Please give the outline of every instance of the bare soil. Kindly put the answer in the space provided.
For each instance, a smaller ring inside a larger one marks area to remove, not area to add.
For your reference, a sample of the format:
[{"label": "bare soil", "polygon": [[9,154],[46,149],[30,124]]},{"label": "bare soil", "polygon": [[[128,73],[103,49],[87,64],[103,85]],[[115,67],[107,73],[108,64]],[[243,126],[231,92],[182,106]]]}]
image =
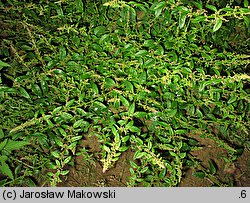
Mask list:
[{"label": "bare soil", "polygon": [[[76,163],[75,167],[71,168],[69,174],[66,179],[64,179],[62,183],[58,184],[58,186],[69,187],[85,187],[83,186],[92,187],[110,187],[114,186],[121,187],[127,186],[128,179],[130,175],[129,169],[130,165],[129,160],[132,160],[133,154],[132,150],[128,150],[124,152],[116,163],[114,167],[104,173],[103,172],[102,164],[96,160],[100,157],[95,158],[94,156],[92,160],[87,160],[82,156],[78,156],[76,159]],[[85,135],[85,139],[82,143],[82,146],[88,149],[90,153],[92,153],[97,156],[100,151],[98,140],[96,136],[89,137]]]},{"label": "bare soil", "polygon": [[[190,135],[190,136],[200,142],[202,149],[193,151],[190,153],[201,162],[201,166],[205,168],[209,168],[209,160],[212,160],[216,167],[217,171],[213,179],[207,178],[201,179],[193,176],[194,168],[191,168],[186,171],[179,186],[182,187],[210,187],[214,185],[216,181],[227,184],[232,184],[232,186],[249,187],[250,185],[250,151],[246,149],[240,157],[233,162],[226,161],[229,155],[225,149],[218,147],[216,142],[208,138],[201,138],[198,134]],[[98,142],[98,138],[94,136],[90,137],[86,136],[82,143],[82,147],[88,148],[89,152],[94,154],[98,157],[88,160],[81,156],[76,157],[76,165],[70,169],[69,175],[57,186],[70,187],[113,187],[122,187],[127,186],[130,174],[129,170],[130,166],[129,160],[132,160],[133,154],[131,150],[124,152],[113,168],[103,173],[102,170],[102,165],[99,161],[98,154],[101,151]]]},{"label": "bare soil", "polygon": [[218,147],[218,145],[215,141],[208,138],[201,138],[198,134],[189,135],[196,140],[198,140],[202,147],[202,149],[196,151],[192,151],[191,154],[199,160],[204,168],[209,168],[209,161],[213,161],[213,162],[216,167],[217,171],[213,179],[205,178],[204,179],[198,178],[192,175],[195,171],[195,169],[191,168],[187,171],[182,179],[182,181],[179,186],[184,187],[209,187],[214,185],[218,180],[221,184],[225,184],[235,186],[250,186],[250,150],[245,149],[242,155],[236,160],[232,162],[227,161],[230,155],[228,153],[225,149]]}]

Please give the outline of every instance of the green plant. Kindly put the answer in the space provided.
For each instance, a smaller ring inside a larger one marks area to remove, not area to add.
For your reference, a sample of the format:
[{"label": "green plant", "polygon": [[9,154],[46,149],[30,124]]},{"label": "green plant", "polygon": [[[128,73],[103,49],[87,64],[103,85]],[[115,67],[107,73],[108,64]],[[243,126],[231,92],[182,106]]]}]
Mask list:
[{"label": "green plant", "polygon": [[240,6],[234,7],[234,0],[227,4],[223,1],[187,1],[183,0],[157,1],[89,1],[75,0],[55,2],[41,0],[39,4],[13,0],[6,3],[0,2],[1,18],[6,30],[1,32],[0,37],[5,36],[0,45],[0,68],[2,80],[0,80],[0,99],[1,121],[0,132],[4,132],[4,136],[0,137],[2,149],[12,143],[26,143],[16,149],[19,156],[24,156],[25,164],[18,161],[14,154],[7,156],[1,150],[1,172],[6,175],[2,185],[8,185],[13,178],[13,171],[17,167],[21,171],[15,175],[25,178],[29,176],[38,178],[38,171],[42,171],[45,175],[44,185],[56,185],[70,172],[64,168],[74,162],[74,157],[80,153],[79,145],[84,136],[97,136],[101,147],[101,161],[104,173],[115,165],[123,153],[130,149],[135,153],[131,163],[129,186],[177,186],[182,178],[184,169],[190,159],[188,155],[195,147],[190,144],[193,140],[187,136],[191,133],[202,132],[202,136],[213,139],[223,148],[233,155],[237,153],[237,148],[249,148],[249,84],[250,77],[247,71],[249,66],[249,3],[245,0]]}]

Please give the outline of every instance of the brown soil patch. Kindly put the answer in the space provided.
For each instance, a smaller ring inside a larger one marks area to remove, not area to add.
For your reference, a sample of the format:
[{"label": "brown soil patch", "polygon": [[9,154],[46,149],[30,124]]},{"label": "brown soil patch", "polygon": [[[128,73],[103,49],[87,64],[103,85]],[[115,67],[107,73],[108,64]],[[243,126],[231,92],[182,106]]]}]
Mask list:
[{"label": "brown soil patch", "polygon": [[122,187],[127,186],[128,178],[131,175],[129,170],[130,166],[129,160],[131,160],[133,156],[133,152],[130,149],[125,152],[123,152],[119,159],[116,163],[114,167],[104,173],[102,172],[103,168],[102,169],[102,164],[99,160],[100,160],[99,156],[100,150],[97,136],[90,136],[92,137],[85,136],[85,140],[82,143],[82,147],[84,147],[95,155],[89,159],[83,156],[76,156],[76,163],[75,167],[71,168],[69,173],[62,183],[58,184],[59,187],[103,187],[120,186]]},{"label": "brown soil patch", "polygon": [[236,167],[235,174],[235,178],[236,186],[245,187],[250,187],[250,150],[245,150],[241,157],[240,156],[234,164],[235,169]]},{"label": "brown soil patch", "polygon": [[250,186],[250,161],[249,159],[250,155],[250,151],[246,149],[242,155],[234,162],[228,162],[226,161],[229,156],[228,152],[225,149],[218,147],[218,145],[215,141],[208,138],[201,138],[199,134],[188,135],[201,143],[202,149],[190,152],[192,155],[198,159],[201,163],[201,167],[208,169],[209,167],[209,161],[213,161],[213,162],[216,167],[217,171],[213,178],[209,179],[209,178],[200,179],[192,175],[195,171],[194,167],[187,170],[179,186],[184,187],[207,187],[212,186],[216,184],[216,182],[223,184],[234,186]]},{"label": "brown soil patch", "polygon": [[[213,176],[202,179],[193,176],[193,173],[198,169],[190,168],[185,172],[179,187],[210,187],[215,185],[226,186],[230,185],[233,186],[244,186],[242,187],[250,186],[250,151],[246,149],[242,155],[237,160],[229,162],[227,160],[229,157],[228,151],[218,146],[218,145],[215,141],[208,138],[201,138],[199,134],[192,134],[188,136],[197,140],[203,148],[191,152],[192,156],[199,160],[201,164],[198,168],[209,169],[209,161],[212,161],[216,167],[217,171]],[[129,160],[133,160],[133,151],[129,149],[121,155],[120,159],[116,163],[114,167],[104,173],[102,171],[102,164],[100,161],[100,153],[101,151],[97,136],[90,136],[86,135],[80,146],[88,149],[89,153],[94,155],[92,156],[77,156],[75,162],[75,166],[69,169],[70,173],[64,178],[62,183],[58,184],[58,186],[67,187],[111,187],[127,186],[129,180],[130,172],[129,170],[130,166]]]}]

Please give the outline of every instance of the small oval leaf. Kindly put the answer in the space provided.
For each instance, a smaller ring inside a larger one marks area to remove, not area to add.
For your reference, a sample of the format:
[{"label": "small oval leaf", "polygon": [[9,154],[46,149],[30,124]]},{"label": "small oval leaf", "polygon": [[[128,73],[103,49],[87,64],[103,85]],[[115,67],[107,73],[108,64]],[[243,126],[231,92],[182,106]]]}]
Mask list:
[{"label": "small oval leaf", "polygon": [[213,32],[215,32],[219,30],[221,28],[222,24],[222,19],[218,18],[220,19],[217,19],[213,28]]},{"label": "small oval leaf", "polygon": [[30,99],[30,95],[28,93],[23,87],[19,87],[18,90],[20,94],[24,97],[28,99]]}]

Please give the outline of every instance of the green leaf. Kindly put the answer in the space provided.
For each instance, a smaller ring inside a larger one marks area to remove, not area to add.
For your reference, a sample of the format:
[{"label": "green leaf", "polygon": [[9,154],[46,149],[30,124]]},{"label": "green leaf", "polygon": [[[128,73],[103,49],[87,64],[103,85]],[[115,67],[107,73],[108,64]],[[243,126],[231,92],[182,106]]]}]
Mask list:
[{"label": "green leaf", "polygon": [[184,27],[187,15],[187,14],[185,11],[183,14],[182,12],[180,16],[179,17],[179,25],[180,29]]},{"label": "green leaf", "polygon": [[167,123],[163,121],[158,121],[155,123],[165,128],[169,127],[169,123]]},{"label": "green leaf", "polygon": [[222,25],[222,19],[218,18],[217,20],[216,18],[215,24],[213,28],[213,32],[215,32],[219,30]]},{"label": "green leaf", "polygon": [[174,129],[173,131],[172,127],[169,127],[169,132],[170,136],[173,136],[174,134]]},{"label": "green leaf", "polygon": [[70,171],[68,170],[64,170],[63,172],[62,170],[60,174],[63,176],[67,175]]},{"label": "green leaf", "polygon": [[184,159],[186,157],[186,153],[184,152],[182,153],[179,154],[179,155],[181,159]]},{"label": "green leaf", "polygon": [[2,173],[6,175],[13,180],[14,179],[12,171],[10,169],[9,165],[5,162],[1,162],[1,164],[0,169]]},{"label": "green leaf", "polygon": [[202,10],[202,4],[197,2],[193,2],[192,0],[192,3],[200,10]]},{"label": "green leaf", "polygon": [[203,117],[203,115],[201,111],[197,108],[196,111],[196,115],[201,118]]},{"label": "green leaf", "polygon": [[246,16],[243,16],[244,21],[246,25],[246,27],[249,27],[250,23],[250,19]]},{"label": "green leaf", "polygon": [[66,104],[65,107],[68,108],[72,106],[73,106],[73,105],[75,101],[75,99],[73,99],[69,100]]},{"label": "green leaf", "polygon": [[145,144],[143,142],[139,137],[131,136],[131,141],[136,142],[137,146],[138,144],[139,146]]},{"label": "green leaf", "polygon": [[[51,177],[55,176],[53,175],[55,174],[51,172],[47,172],[47,175]],[[51,167],[51,169],[57,169],[55,168],[57,167],[53,165],[53,166],[53,168]],[[52,166],[52,165],[49,165],[51,166]]]},{"label": "green leaf", "polygon": [[0,129],[0,139],[4,138],[4,133],[1,127]]},{"label": "green leaf", "polygon": [[92,49],[98,52],[102,52],[103,51],[101,46],[95,43],[94,42],[91,46]]},{"label": "green leaf", "polygon": [[234,9],[229,7],[225,7],[219,10],[221,11],[230,12],[234,10]]},{"label": "green leaf", "polygon": [[30,178],[25,178],[23,182],[28,186],[26,187],[37,187],[37,184]]},{"label": "green leaf", "polygon": [[100,44],[110,41],[110,35],[108,34],[104,34],[104,36],[103,34],[99,40],[99,44]]},{"label": "green leaf", "polygon": [[121,126],[125,125],[127,122],[126,120],[120,120],[116,122]]},{"label": "green leaf", "polygon": [[159,2],[155,5],[154,10],[162,9],[166,6],[166,2],[164,1],[160,2]]},{"label": "green leaf", "polygon": [[159,178],[164,178],[166,174],[167,170],[165,167],[163,170],[162,168],[162,170],[159,174]]},{"label": "green leaf", "polygon": [[249,0],[244,0],[244,7],[248,7],[249,5]]},{"label": "green leaf", "polygon": [[44,148],[49,149],[50,146],[49,146],[47,137],[44,135],[43,136],[39,136],[38,139],[39,144],[43,146]]},{"label": "green leaf", "polygon": [[4,149],[10,152],[13,150],[17,150],[20,149],[25,146],[31,143],[24,141],[19,141],[9,140],[7,144],[5,145]]},{"label": "green leaf", "polygon": [[205,16],[198,16],[192,20],[192,23],[195,23],[204,22],[206,18]]},{"label": "green leaf", "polygon": [[140,84],[144,84],[146,82],[147,76],[145,71],[144,71],[139,75],[138,79]]},{"label": "green leaf", "polygon": [[178,158],[178,156],[175,152],[169,151],[170,155],[174,157]]},{"label": "green leaf", "polygon": [[64,143],[63,145],[63,141],[62,143],[57,137],[54,137],[53,139],[58,146],[63,147]]},{"label": "green leaf", "polygon": [[138,51],[135,55],[135,57],[143,57],[147,55],[148,53],[148,51],[146,50],[142,50]]},{"label": "green leaf", "polygon": [[154,11],[155,9],[155,14],[156,18],[159,17],[163,9],[166,5],[166,2],[164,1],[162,2],[160,2],[155,6]]},{"label": "green leaf", "polygon": [[85,92],[81,93],[78,100],[80,103],[83,102],[83,101],[85,97]]},{"label": "green leaf", "polygon": [[207,117],[212,120],[215,121],[217,120],[215,116],[212,114],[206,114]]},{"label": "green leaf", "polygon": [[25,51],[32,51],[33,50],[32,47],[31,47],[27,45],[24,45],[20,47]]},{"label": "green leaf", "polygon": [[53,73],[57,75],[64,74],[64,71],[60,69],[53,69]]},{"label": "green leaf", "polygon": [[185,74],[186,75],[190,75],[192,73],[191,69],[184,67],[182,67],[181,72]]},{"label": "green leaf", "polygon": [[28,99],[30,99],[30,95],[28,93],[23,87],[19,87],[18,90],[20,94],[24,97]]},{"label": "green leaf", "polygon": [[195,112],[195,108],[194,105],[191,105],[190,110],[189,108],[190,112],[190,116],[193,116]]},{"label": "green leaf", "polygon": [[135,112],[133,116],[137,118],[145,118],[147,115],[147,113],[145,112]]},{"label": "green leaf", "polygon": [[149,59],[145,61],[144,66],[148,68],[154,65],[155,64],[155,60],[153,59]]},{"label": "green leaf", "polygon": [[149,40],[145,40],[143,44],[143,46],[153,49],[151,48],[155,47],[155,43],[154,40],[150,39]]},{"label": "green leaf", "polygon": [[48,85],[46,81],[45,80],[41,80],[40,83],[43,94],[44,95],[46,95],[48,92]]},{"label": "green leaf", "polygon": [[143,168],[140,170],[140,173],[144,173],[150,168],[147,166]]},{"label": "green leaf", "polygon": [[119,151],[122,152],[126,151],[130,148],[127,146],[123,146],[119,148]]},{"label": "green leaf", "polygon": [[128,116],[133,116],[135,109],[135,102],[133,102],[130,106],[128,110]]},{"label": "green leaf", "polygon": [[80,43],[80,38],[76,35],[73,36],[73,41],[76,47],[79,47]]},{"label": "green leaf", "polygon": [[58,106],[60,107],[56,107],[52,112],[52,115],[57,115],[63,107],[62,106]]},{"label": "green leaf", "polygon": [[98,95],[99,94],[99,90],[97,85],[92,81],[91,82],[91,86],[93,91],[95,95]]},{"label": "green leaf", "polygon": [[124,85],[126,90],[132,93],[134,93],[134,88],[133,84],[129,81],[127,81],[127,80],[123,82],[123,86]]},{"label": "green leaf", "polygon": [[122,142],[125,143],[129,140],[130,136],[128,135],[124,137],[122,137]]},{"label": "green leaf", "polygon": [[[61,164],[59,160],[56,159],[55,161],[57,166],[60,168],[61,168]],[[56,172],[59,173],[59,171]]]},{"label": "green leaf", "polygon": [[158,45],[157,48],[154,53],[156,54],[154,55],[161,56],[164,54],[164,48],[160,45]]},{"label": "green leaf", "polygon": [[66,49],[64,46],[60,46],[59,49],[59,57],[62,62],[66,57],[67,54]]},{"label": "green leaf", "polygon": [[133,126],[128,129],[132,132],[135,132],[139,134],[140,133],[140,129],[138,127],[134,126]]},{"label": "green leaf", "polygon": [[42,92],[40,88],[37,84],[32,84],[31,87],[32,92],[36,95],[40,97],[42,96]]},{"label": "green leaf", "polygon": [[0,61],[0,70],[4,67],[10,67],[10,65],[6,63],[1,60]]},{"label": "green leaf", "polygon": [[206,175],[204,172],[200,171],[197,171],[192,174],[195,178],[196,177],[199,178],[204,179]]},{"label": "green leaf", "polygon": [[63,17],[64,16],[63,11],[61,7],[62,6],[56,6],[55,8],[58,15],[58,16]]},{"label": "green leaf", "polygon": [[67,134],[63,128],[59,127],[58,128],[58,129],[61,135],[63,135],[65,138],[67,135]]},{"label": "green leaf", "polygon": [[5,147],[8,141],[8,139],[5,139],[4,141],[0,143],[0,151]]},{"label": "green leaf", "polygon": [[0,155],[0,162],[4,162],[8,160],[8,157],[6,155],[2,155],[1,157]]},{"label": "green leaf", "polygon": [[212,5],[206,4],[206,8],[207,8],[215,12],[217,12],[217,8],[216,7]]},{"label": "green leaf", "polygon": [[71,142],[74,142],[79,140],[82,139],[82,136],[76,136],[71,138]]},{"label": "green leaf", "polygon": [[171,118],[175,116],[177,112],[177,109],[167,109],[166,112],[168,117]]},{"label": "green leaf", "polygon": [[130,19],[131,23],[136,23],[136,19],[137,15],[135,9],[133,7],[129,7],[129,9]]},{"label": "green leaf", "polygon": [[207,161],[209,162],[210,170],[212,174],[216,174],[217,170],[215,164],[212,160]]},{"label": "green leaf", "polygon": [[81,108],[76,108],[76,113],[79,115],[84,116],[88,115],[86,114],[88,113]]},{"label": "green leaf", "polygon": [[77,142],[75,142],[71,143],[68,147],[68,150],[69,148],[72,152],[74,156],[75,153]]},{"label": "green leaf", "polygon": [[162,9],[160,8],[156,10],[155,13],[155,17],[157,18],[161,15]]},{"label": "green leaf", "polygon": [[138,168],[137,164],[132,161],[129,161],[131,166],[134,168]]},{"label": "green leaf", "polygon": [[110,89],[111,87],[115,86],[115,81],[114,80],[110,78],[106,78],[105,81],[105,88]]},{"label": "green leaf", "polygon": [[116,98],[115,97],[114,105],[113,105],[116,110],[119,110],[120,108],[120,101]]},{"label": "green leaf", "polygon": [[119,95],[119,97],[124,107],[125,106],[128,110],[130,106],[130,105],[128,101],[127,102],[127,98],[126,100],[122,95]]},{"label": "green leaf", "polygon": [[73,118],[74,117],[70,114],[66,112],[62,112],[61,115],[62,118],[66,121],[72,120]]},{"label": "green leaf", "polygon": [[83,127],[83,123],[84,121],[85,120],[81,119],[77,121],[73,124],[73,128]]},{"label": "green leaf", "polygon": [[81,13],[85,10],[83,10],[84,6],[83,8],[83,4],[82,0],[76,0],[75,3],[75,9],[78,10],[76,11]]},{"label": "green leaf", "polygon": [[143,157],[144,155],[145,157],[145,152],[141,152],[139,149],[138,151],[136,151],[133,157],[133,159],[139,159]]},{"label": "green leaf", "polygon": [[108,153],[110,153],[110,148],[104,145],[102,146],[104,150]]},{"label": "green leaf", "polygon": [[189,142],[188,140],[189,145],[194,146],[199,146],[200,142],[199,144],[199,141],[195,140],[196,139],[189,138]]},{"label": "green leaf", "polygon": [[60,158],[60,154],[58,152],[54,151],[52,151],[51,154],[53,156],[56,158]]},{"label": "green leaf", "polygon": [[69,162],[71,162],[69,161],[73,158],[70,156],[69,156],[63,161],[65,165],[66,164]]},{"label": "green leaf", "polygon": [[119,137],[119,134],[116,128],[114,128],[116,127],[112,125],[111,128],[113,135],[115,135],[115,137]]},{"label": "green leaf", "polygon": [[232,95],[234,96],[231,96],[229,100],[228,99],[227,103],[230,104],[236,101],[237,99],[236,95]]},{"label": "green leaf", "polygon": [[104,110],[107,108],[106,105],[105,105],[102,103],[98,101],[96,101],[95,100],[94,105],[97,109],[96,108],[96,112],[98,109],[103,111]]},{"label": "green leaf", "polygon": [[98,36],[103,35],[106,31],[106,27],[104,26],[99,26],[94,29],[94,34]]},{"label": "green leaf", "polygon": [[175,132],[175,134],[179,135],[180,134],[184,134],[188,132],[186,129],[184,130],[177,130],[173,131]]}]

